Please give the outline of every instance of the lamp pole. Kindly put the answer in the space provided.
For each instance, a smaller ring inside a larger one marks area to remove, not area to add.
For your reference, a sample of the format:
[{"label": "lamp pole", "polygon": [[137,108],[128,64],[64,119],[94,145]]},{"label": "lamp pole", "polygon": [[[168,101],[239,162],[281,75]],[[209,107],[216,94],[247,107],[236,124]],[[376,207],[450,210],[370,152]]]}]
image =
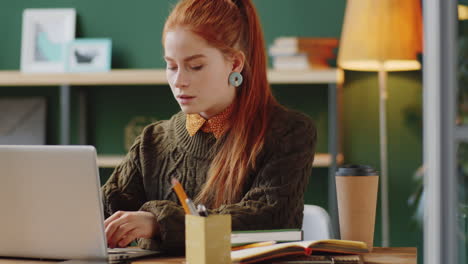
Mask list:
[{"label": "lamp pole", "polygon": [[381,175],[380,179],[381,193],[381,214],[382,236],[382,247],[389,247],[390,242],[389,235],[389,213],[388,190],[388,175],[387,142],[387,132],[386,115],[387,89],[387,72],[382,65],[382,68],[378,71],[379,87],[379,124],[380,146],[380,163]]}]

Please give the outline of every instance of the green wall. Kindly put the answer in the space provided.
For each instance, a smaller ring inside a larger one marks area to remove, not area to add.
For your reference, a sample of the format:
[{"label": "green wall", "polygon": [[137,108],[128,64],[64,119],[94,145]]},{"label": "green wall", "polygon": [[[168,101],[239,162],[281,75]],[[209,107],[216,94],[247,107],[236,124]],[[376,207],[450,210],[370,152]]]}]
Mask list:
[{"label": "green wall", "polygon": [[[84,0],[44,0],[40,1],[28,0],[17,0],[13,1],[0,1],[0,16],[3,27],[0,27],[0,36],[2,36],[2,50],[7,52],[0,52],[0,69],[19,69],[22,12],[26,8],[60,8],[73,7],[78,12],[76,38],[84,37],[88,38],[107,37],[112,38],[113,44],[112,68],[159,68],[165,66],[162,58],[161,35],[163,24],[175,0],[140,0],[136,1],[120,0],[102,0],[98,1]],[[271,43],[274,38],[281,35],[289,35],[333,37],[339,37],[345,4],[343,0],[292,0],[287,1],[275,0],[256,0],[255,3],[259,11],[264,27],[265,36],[267,43]]]},{"label": "green wall", "polygon": [[[102,0],[98,1],[84,0],[18,0],[0,2],[0,36],[4,36],[0,45],[0,70],[19,69],[21,38],[21,20],[23,8],[73,7],[77,10],[77,37],[94,38],[107,37],[113,40],[112,68],[164,68],[160,39],[163,23],[174,0]],[[390,197],[392,246],[418,246],[421,254],[421,232],[411,226],[411,211],[407,204],[407,199],[415,187],[411,177],[422,161],[422,133],[420,122],[422,93],[420,72],[389,73],[388,131],[389,139]],[[159,119],[167,118],[179,109],[166,85],[156,86],[133,86],[73,87],[73,96],[79,88],[84,90],[87,96],[88,116],[88,143],[96,145],[99,153],[124,153],[124,128],[134,117],[143,116]],[[344,151],[346,163],[363,163],[379,167],[378,126],[378,101],[377,78],[375,73],[346,72],[344,90],[343,119]],[[345,5],[345,0],[254,0],[260,15],[268,46],[278,36],[340,37]],[[327,152],[327,94],[326,85],[274,85],[273,90],[280,102],[292,108],[298,109],[310,115],[317,123],[319,134],[318,151]],[[0,96],[17,96],[46,95],[49,103],[47,143],[58,144],[58,87],[36,88],[2,88]],[[306,196],[306,202],[320,205],[327,208],[327,168],[314,168]],[[376,245],[380,245],[380,217],[376,226]],[[100,170],[107,177],[111,170]],[[76,128],[76,114],[71,123]]]},{"label": "green wall", "polygon": [[[416,188],[413,178],[415,172],[422,164],[422,75],[420,71],[412,72],[394,72],[388,74],[387,128],[388,138],[389,196],[390,216],[391,225],[390,230],[392,246],[413,246],[418,245],[420,261],[422,260],[422,234],[411,217],[414,212],[408,204],[408,198]],[[377,73],[359,72],[348,71],[345,76],[343,121],[344,131],[344,152],[347,163],[368,164],[379,168],[379,104],[378,81]],[[375,240],[378,245],[381,238],[380,227],[380,206],[378,206],[376,225]]]}]

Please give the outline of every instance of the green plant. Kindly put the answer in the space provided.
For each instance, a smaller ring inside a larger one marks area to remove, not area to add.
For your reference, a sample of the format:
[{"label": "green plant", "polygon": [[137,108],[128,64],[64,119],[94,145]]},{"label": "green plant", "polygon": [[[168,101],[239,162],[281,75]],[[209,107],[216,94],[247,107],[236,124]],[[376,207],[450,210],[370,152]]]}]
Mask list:
[{"label": "green plant", "polygon": [[457,120],[459,124],[468,124],[468,36],[459,36],[458,69],[458,113],[458,120]]},{"label": "green plant", "polygon": [[[458,197],[458,208],[459,234],[461,239],[467,241],[468,239],[468,152],[468,142],[463,142],[458,145],[457,153]],[[457,123],[460,125],[468,125],[468,36],[459,36],[458,69],[458,113]],[[416,187],[414,191],[408,199],[408,205],[412,208],[413,214],[412,218],[414,227],[422,229],[423,224],[424,194],[424,166],[422,166],[415,171],[413,178]],[[422,115],[415,112],[415,109],[406,109],[407,120],[422,125]]]},{"label": "green plant", "polygon": [[[465,241],[468,241],[468,143],[462,143],[458,145],[457,159],[458,189],[458,210],[459,238]],[[412,221],[413,226],[422,230],[424,217],[424,198],[425,194],[423,181],[425,168],[422,165],[414,174],[413,178],[416,186],[415,190],[409,198],[408,203],[413,212]]]}]

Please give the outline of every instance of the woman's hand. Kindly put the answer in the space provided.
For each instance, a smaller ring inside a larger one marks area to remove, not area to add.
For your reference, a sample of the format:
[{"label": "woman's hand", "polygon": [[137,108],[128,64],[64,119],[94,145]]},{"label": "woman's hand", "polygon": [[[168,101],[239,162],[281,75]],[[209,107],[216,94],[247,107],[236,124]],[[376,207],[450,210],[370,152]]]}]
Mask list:
[{"label": "woman's hand", "polygon": [[160,230],[154,215],[150,212],[138,211],[134,212],[118,211],[104,221],[105,231],[107,239],[108,245],[111,248],[120,247],[124,247],[137,238],[153,238]]}]

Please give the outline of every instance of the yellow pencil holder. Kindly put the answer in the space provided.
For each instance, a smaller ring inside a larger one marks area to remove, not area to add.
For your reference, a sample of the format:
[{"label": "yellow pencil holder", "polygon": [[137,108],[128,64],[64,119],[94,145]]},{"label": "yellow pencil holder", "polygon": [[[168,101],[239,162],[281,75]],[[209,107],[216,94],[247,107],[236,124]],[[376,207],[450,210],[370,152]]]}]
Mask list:
[{"label": "yellow pencil holder", "polygon": [[212,215],[205,217],[190,215],[186,215],[185,219],[186,235],[186,259],[188,264],[218,264],[231,263],[231,215]]}]

